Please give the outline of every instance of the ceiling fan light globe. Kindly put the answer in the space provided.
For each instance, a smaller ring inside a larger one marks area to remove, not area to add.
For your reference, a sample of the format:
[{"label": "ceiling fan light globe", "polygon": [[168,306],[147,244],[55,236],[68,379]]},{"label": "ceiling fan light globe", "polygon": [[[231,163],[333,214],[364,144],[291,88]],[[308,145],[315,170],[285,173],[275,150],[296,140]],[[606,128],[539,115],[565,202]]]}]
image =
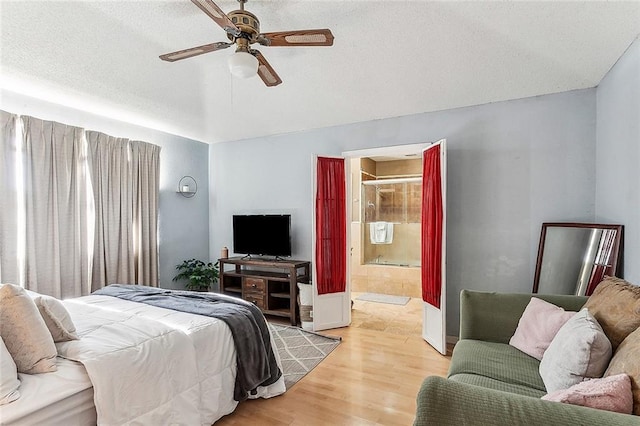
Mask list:
[{"label": "ceiling fan light globe", "polygon": [[228,65],[231,73],[235,76],[241,78],[248,78],[256,75],[258,68],[258,59],[249,53],[245,52],[236,52],[232,55],[228,57]]}]

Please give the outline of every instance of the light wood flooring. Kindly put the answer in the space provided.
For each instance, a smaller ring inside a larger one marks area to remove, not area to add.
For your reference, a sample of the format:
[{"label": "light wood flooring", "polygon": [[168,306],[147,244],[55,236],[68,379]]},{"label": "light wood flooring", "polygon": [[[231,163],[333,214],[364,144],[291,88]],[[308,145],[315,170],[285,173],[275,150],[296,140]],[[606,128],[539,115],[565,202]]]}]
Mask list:
[{"label": "light wood flooring", "polygon": [[412,425],[416,406],[415,399],[421,383],[429,375],[446,375],[450,361],[450,356],[444,357],[432,348],[420,337],[421,301],[413,298],[406,306],[390,305],[371,302],[354,301],[352,313],[352,326],[339,329],[328,330],[323,333],[342,337],[342,342],[328,357],[284,394],[268,400],[261,399],[241,402],[235,412],[219,420],[215,425],[305,425]]}]

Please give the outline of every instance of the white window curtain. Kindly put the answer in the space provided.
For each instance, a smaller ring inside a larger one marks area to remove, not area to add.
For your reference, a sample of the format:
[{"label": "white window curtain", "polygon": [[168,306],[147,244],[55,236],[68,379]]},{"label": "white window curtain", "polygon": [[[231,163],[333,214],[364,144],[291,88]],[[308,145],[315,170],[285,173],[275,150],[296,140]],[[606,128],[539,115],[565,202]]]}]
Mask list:
[{"label": "white window curtain", "polygon": [[139,141],[131,141],[132,146],[134,170],[134,180],[137,184],[137,189],[135,193],[134,244],[134,250],[136,257],[136,270],[137,274],[136,282],[141,285],[158,286],[158,243],[157,239],[158,217],[158,205],[160,162],[160,147],[152,144]]},{"label": "white window curtain", "polygon": [[160,147],[147,143],[112,137],[96,132],[87,132],[79,128],[26,116],[20,117],[0,110],[0,193],[4,197],[0,211],[0,282],[17,283],[28,289],[61,298],[79,296],[116,282],[158,286],[157,230]]},{"label": "white window curtain", "polygon": [[157,231],[160,147],[148,143],[113,137],[99,132],[87,131],[87,138],[91,161],[90,173],[95,202],[96,232],[94,246],[92,288],[94,290],[115,283],[132,283],[153,286],[158,286],[158,268]]},{"label": "white window curtain", "polygon": [[22,144],[19,154],[18,188],[22,187],[23,217],[18,206],[18,220],[24,219],[24,242],[17,245],[25,247],[18,256],[23,256],[23,286],[28,289],[61,298],[88,294],[90,280],[88,218],[89,189],[87,179],[87,155],[83,129],[54,122],[22,116]]},{"label": "white window curtain", "polygon": [[2,200],[0,207],[0,282],[16,283],[20,282],[18,257],[16,256],[18,236],[18,217],[16,213],[18,208],[18,195],[16,175],[16,169],[17,149],[15,135],[18,116],[0,110],[0,193]]}]

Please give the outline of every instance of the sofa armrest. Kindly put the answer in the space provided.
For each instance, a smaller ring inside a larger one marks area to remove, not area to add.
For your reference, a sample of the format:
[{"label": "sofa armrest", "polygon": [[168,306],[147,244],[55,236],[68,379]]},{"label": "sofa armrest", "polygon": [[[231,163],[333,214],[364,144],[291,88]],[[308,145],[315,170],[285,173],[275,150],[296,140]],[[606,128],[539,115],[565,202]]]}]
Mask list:
[{"label": "sofa armrest", "polygon": [[528,425],[556,425],[560,426],[587,425],[638,425],[640,419],[636,416],[622,414],[578,406],[558,403],[457,382],[436,376],[431,376],[424,381],[417,398],[417,408],[414,426],[433,425],[445,426],[450,425],[493,425],[497,426]]},{"label": "sofa armrest", "polygon": [[532,296],[548,301],[569,311],[578,311],[584,304],[588,298],[584,296],[564,295],[550,295],[509,293],[479,292],[467,290],[462,290],[460,294],[460,339],[470,339],[503,343],[508,343],[516,328],[520,318]]}]

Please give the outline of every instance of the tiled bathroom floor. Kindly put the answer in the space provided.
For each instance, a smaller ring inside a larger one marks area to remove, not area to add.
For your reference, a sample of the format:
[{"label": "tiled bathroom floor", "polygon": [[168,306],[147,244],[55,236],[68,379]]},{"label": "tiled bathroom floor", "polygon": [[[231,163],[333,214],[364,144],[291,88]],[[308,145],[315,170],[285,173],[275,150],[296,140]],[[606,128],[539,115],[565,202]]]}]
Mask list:
[{"label": "tiled bathroom floor", "polygon": [[352,313],[352,320],[351,327],[355,327],[376,330],[398,335],[402,335],[421,336],[422,328],[422,301],[418,298],[412,298],[405,306],[356,300],[361,293],[357,292],[351,292],[351,299],[353,300]]}]

